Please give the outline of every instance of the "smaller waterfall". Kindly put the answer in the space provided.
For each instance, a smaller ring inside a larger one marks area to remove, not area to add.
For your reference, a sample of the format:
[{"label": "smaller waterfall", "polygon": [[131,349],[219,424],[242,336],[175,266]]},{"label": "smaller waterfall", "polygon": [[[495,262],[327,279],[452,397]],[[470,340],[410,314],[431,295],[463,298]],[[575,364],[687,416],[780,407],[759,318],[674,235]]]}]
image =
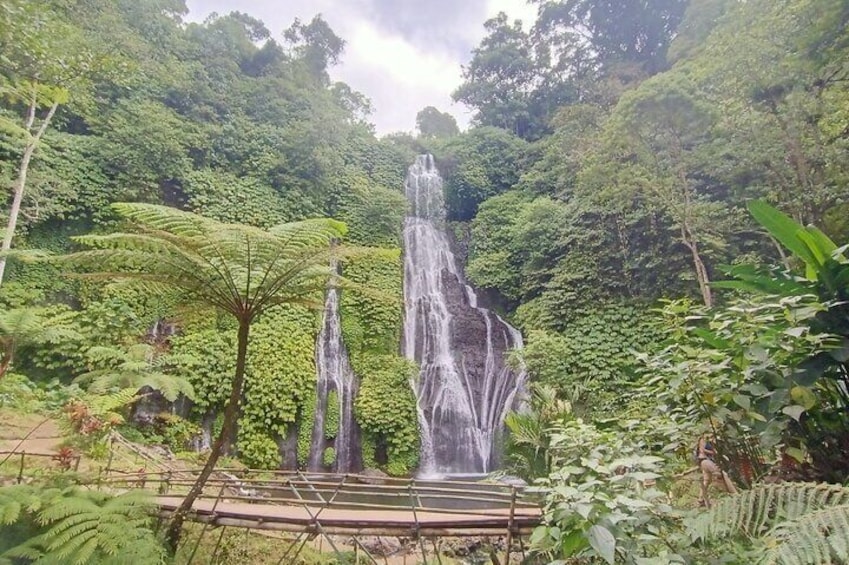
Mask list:
[{"label": "smaller waterfall", "polygon": [[[359,386],[358,380],[350,366],[346,350],[343,343],[339,310],[339,291],[333,287],[327,291],[321,329],[317,341],[316,353],[317,383],[317,396],[308,467],[312,471],[322,471],[325,467],[323,458],[326,447],[333,447],[335,451],[335,460],[332,466],[334,472],[343,473],[360,470],[362,466],[362,457],[360,451],[359,429],[354,417],[353,405]],[[331,443],[327,436],[328,412],[331,408],[338,411],[338,428]],[[337,407],[330,406],[328,401],[334,392],[338,400]]]}]

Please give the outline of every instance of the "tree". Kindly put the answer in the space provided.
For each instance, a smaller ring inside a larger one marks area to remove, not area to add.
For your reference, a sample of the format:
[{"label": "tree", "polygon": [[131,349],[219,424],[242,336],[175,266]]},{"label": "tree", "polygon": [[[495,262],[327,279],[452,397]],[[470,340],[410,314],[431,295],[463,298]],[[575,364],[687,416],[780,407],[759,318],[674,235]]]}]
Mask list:
[{"label": "tree", "polygon": [[568,58],[591,59],[597,69],[616,62],[630,62],[642,65],[650,72],[657,72],[663,69],[666,63],[666,52],[690,0],[566,0],[558,1],[531,0],[540,6],[538,19],[534,31],[535,35],[555,41],[556,51]]},{"label": "tree", "polygon": [[297,17],[291,27],[284,32],[284,38],[292,47],[298,58],[304,62],[313,76],[323,82],[327,82],[327,68],[339,62],[345,46],[345,41],[338,37],[320,15],[316,15],[308,24],[303,24]]},{"label": "tree", "polygon": [[0,285],[3,280],[8,252],[11,248],[20,212],[31,162],[60,105],[67,103],[72,93],[85,87],[86,78],[100,63],[84,40],[79,30],[61,20],[56,13],[50,10],[45,1],[29,2],[18,0],[6,0],[0,6],[0,21],[5,29],[0,36],[0,50],[3,54],[0,75],[0,99],[9,104],[11,112],[0,112],[0,133],[22,145],[16,173],[11,189],[12,200],[0,250]]},{"label": "tree", "polygon": [[529,97],[535,76],[535,67],[528,35],[523,31],[521,20],[509,23],[504,12],[487,21],[484,26],[488,34],[474,51],[472,61],[462,69],[464,82],[452,95],[453,99],[476,109],[475,121],[478,125],[493,126],[508,130],[521,137],[528,133],[530,117],[528,109]]},{"label": "tree", "polygon": [[709,244],[721,246],[729,228],[727,204],[714,200],[709,191],[710,183],[698,168],[698,151],[705,143],[710,132],[713,118],[710,109],[692,94],[688,83],[673,75],[667,75],[652,78],[622,99],[611,119],[612,144],[620,146],[620,167],[631,172],[625,183],[634,183],[655,208],[664,211],[679,234],[679,240],[690,254],[696,279],[705,305],[711,307],[713,300],[710,285],[710,273],[706,259],[705,247]]},{"label": "tree", "polygon": [[229,399],[225,408],[222,429],[214,443],[206,464],[181,505],[173,515],[167,534],[167,540],[172,551],[176,549],[184,520],[213,470],[227,443],[233,439],[240,401],[243,393],[249,334],[253,321],[270,307],[281,304],[321,304],[321,296],[332,273],[330,267],[331,259],[339,255],[341,248],[330,244],[346,234],[346,225],[331,219],[318,219],[282,224],[267,230],[235,224],[225,224],[190,213],[158,205],[118,203],[112,209],[137,228],[133,232],[80,236],[77,242],[95,248],[61,257],[63,262],[95,270],[88,276],[134,281],[152,290],[168,287],[182,289],[191,300],[203,305],[215,307],[236,319],[238,330],[235,374],[230,384]]},{"label": "tree", "polygon": [[429,106],[418,112],[416,119],[417,128],[421,137],[428,138],[451,137],[460,133],[455,119],[451,114],[441,112],[433,106]]},{"label": "tree", "polygon": [[438,163],[445,180],[445,195],[448,219],[465,221],[474,217],[480,203],[488,198],[506,191],[517,183],[521,160],[528,143],[506,131],[493,127],[479,127],[452,138],[447,141],[442,149]]},{"label": "tree", "polygon": [[4,376],[14,361],[16,352],[23,346],[36,344],[53,343],[62,340],[79,338],[79,334],[70,326],[66,317],[62,315],[51,315],[46,309],[26,308],[16,308],[0,312],[0,380]]}]

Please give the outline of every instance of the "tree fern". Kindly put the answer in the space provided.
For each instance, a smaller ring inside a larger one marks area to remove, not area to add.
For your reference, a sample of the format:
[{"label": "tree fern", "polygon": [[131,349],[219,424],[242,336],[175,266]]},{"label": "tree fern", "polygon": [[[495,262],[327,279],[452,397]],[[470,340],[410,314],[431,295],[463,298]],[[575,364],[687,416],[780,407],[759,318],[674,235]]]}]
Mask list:
[{"label": "tree fern", "polygon": [[748,538],[765,547],[765,551],[759,552],[758,563],[779,565],[849,563],[849,488],[836,485],[787,483],[778,485],[763,485],[722,500],[711,509],[690,521],[689,526],[692,539],[705,541],[738,537]]},{"label": "tree fern", "polygon": [[41,308],[17,308],[0,311],[0,377],[1,379],[13,362],[17,349],[24,345],[32,343],[56,343],[65,339],[73,339],[79,337],[78,333],[69,326],[69,316],[65,313],[58,314]]},{"label": "tree fern", "polygon": [[249,226],[222,223],[194,214],[167,207],[147,204],[119,203],[112,208],[132,224],[134,231],[104,235],[78,236],[77,241],[91,249],[64,256],[61,260],[87,271],[87,276],[121,280],[132,280],[156,287],[168,287],[182,290],[188,299],[207,306],[214,306],[234,317],[238,323],[236,365],[229,396],[224,412],[222,431],[214,443],[208,460],[180,507],[174,514],[168,532],[169,547],[175,551],[180,535],[182,523],[203,488],[235,427],[239,402],[243,392],[248,340],[252,322],[268,308],[281,303],[302,303],[319,305],[329,280],[342,281],[331,267],[335,259],[353,253],[350,248],[335,243],[343,238],[347,230],[343,223],[327,218],[307,220],[280,225],[266,230]]},{"label": "tree fern", "polygon": [[40,509],[42,501],[41,491],[29,485],[15,485],[1,488],[0,489],[0,525],[9,525],[18,521],[24,513],[34,513]]},{"label": "tree fern", "polygon": [[[5,553],[4,558],[21,558],[29,560],[35,565],[130,563],[151,565],[165,562],[163,549],[150,528],[152,518],[150,500],[146,494],[138,491],[112,496],[104,493],[73,488],[63,490],[49,489],[40,492],[32,487],[28,495],[40,499],[35,521],[43,527],[43,531]],[[16,493],[5,498],[10,501],[20,499],[24,494]],[[3,496],[6,489],[0,489],[0,500],[4,500]]]},{"label": "tree fern", "polygon": [[160,392],[167,400],[174,401],[181,394],[189,398],[194,398],[194,390],[188,381],[184,378],[166,373],[162,370],[165,356],[159,355],[154,347],[148,344],[136,344],[126,349],[99,346],[88,349],[87,356],[92,364],[103,367],[81,375],[77,380],[84,384],[88,384],[88,391],[96,393],[103,393],[117,389],[135,388],[137,390],[147,387]]}]

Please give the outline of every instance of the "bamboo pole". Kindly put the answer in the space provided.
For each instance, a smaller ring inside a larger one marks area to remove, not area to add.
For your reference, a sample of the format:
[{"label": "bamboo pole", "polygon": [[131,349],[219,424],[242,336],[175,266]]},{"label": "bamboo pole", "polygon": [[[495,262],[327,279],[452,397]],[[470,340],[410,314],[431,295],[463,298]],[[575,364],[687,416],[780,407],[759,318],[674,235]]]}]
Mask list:
[{"label": "bamboo pole", "polygon": [[[284,553],[279,560],[276,565],[282,565],[285,559],[291,552],[294,547],[300,542],[302,537],[308,537],[306,531],[302,530]],[[295,557],[300,553],[300,549],[296,554]],[[304,543],[306,540],[304,538]]]},{"label": "bamboo pole", "polygon": [[515,515],[515,505],[516,491],[514,486],[513,489],[511,502],[510,511],[508,520],[505,556],[505,565],[509,565],[509,558],[513,534],[513,527]]},{"label": "bamboo pole", "polygon": [[211,557],[210,560],[210,565],[214,564],[215,560],[217,556],[218,550],[221,543],[227,527],[221,527],[221,531],[218,538]]},{"label": "bamboo pole", "polygon": [[[208,526],[209,526],[209,522],[204,523],[197,541],[192,551],[188,560],[187,565],[190,565],[193,561],[196,553],[199,547],[201,541],[205,533]],[[222,496],[227,485],[225,482],[221,487],[212,507],[211,513],[214,520],[216,516],[216,509],[219,502]]]},{"label": "bamboo pole", "polygon": [[[342,555],[341,553],[328,535],[324,533],[321,523],[317,519],[318,517],[327,505],[320,508],[318,513],[314,515],[307,504],[305,502],[303,506],[311,518],[311,522],[315,525],[316,529],[325,537],[336,555],[342,560]],[[296,488],[292,484],[292,490],[298,498],[302,498]],[[340,487],[346,481],[344,476],[340,483]]]},{"label": "bamboo pole", "polygon": [[427,561],[426,550],[422,536],[420,534],[420,527],[416,511],[416,503],[413,492],[414,486],[414,481],[411,481],[409,485],[409,494],[411,507],[415,524],[415,537],[418,538],[422,553],[423,559],[423,564],[427,565]]}]

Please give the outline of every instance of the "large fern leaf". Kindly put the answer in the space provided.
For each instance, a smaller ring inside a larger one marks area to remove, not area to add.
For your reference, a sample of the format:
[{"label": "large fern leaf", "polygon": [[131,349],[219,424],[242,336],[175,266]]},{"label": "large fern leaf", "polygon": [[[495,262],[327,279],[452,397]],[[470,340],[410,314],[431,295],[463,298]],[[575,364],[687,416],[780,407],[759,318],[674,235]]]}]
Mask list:
[{"label": "large fern leaf", "polygon": [[722,500],[712,508],[689,522],[690,535],[695,540],[711,540],[738,537],[750,538],[766,548],[757,562],[766,565],[787,565],[849,563],[849,488],[838,485],[803,483],[786,483],[775,485],[763,485]]},{"label": "large fern leaf", "polygon": [[14,523],[20,519],[23,513],[33,513],[40,509],[45,496],[45,491],[33,487],[28,485],[13,485],[0,488],[0,525],[9,525]]},{"label": "large fern leaf", "polygon": [[86,353],[90,363],[103,368],[93,370],[78,377],[77,381],[88,386],[89,392],[101,394],[118,389],[133,388],[137,390],[147,387],[160,392],[167,400],[174,401],[181,394],[189,398],[194,398],[194,391],[190,383],[183,377],[172,375],[160,370],[163,356],[157,354],[155,348],[148,344],[136,344],[125,349],[99,346],[90,348]]},{"label": "large fern leaf", "polygon": [[765,539],[768,549],[759,563],[765,565],[849,564],[849,503],[838,506],[824,508],[778,525]]},{"label": "large fern leaf", "polygon": [[105,562],[128,563],[126,555],[133,555],[132,564],[157,565],[163,562],[164,552],[150,528],[151,518],[149,496],[139,491],[113,496],[104,493],[76,488],[70,488],[55,494],[37,513],[37,522],[46,527],[44,531],[5,553],[3,557],[24,558],[32,561],[33,565],[84,564]]}]

